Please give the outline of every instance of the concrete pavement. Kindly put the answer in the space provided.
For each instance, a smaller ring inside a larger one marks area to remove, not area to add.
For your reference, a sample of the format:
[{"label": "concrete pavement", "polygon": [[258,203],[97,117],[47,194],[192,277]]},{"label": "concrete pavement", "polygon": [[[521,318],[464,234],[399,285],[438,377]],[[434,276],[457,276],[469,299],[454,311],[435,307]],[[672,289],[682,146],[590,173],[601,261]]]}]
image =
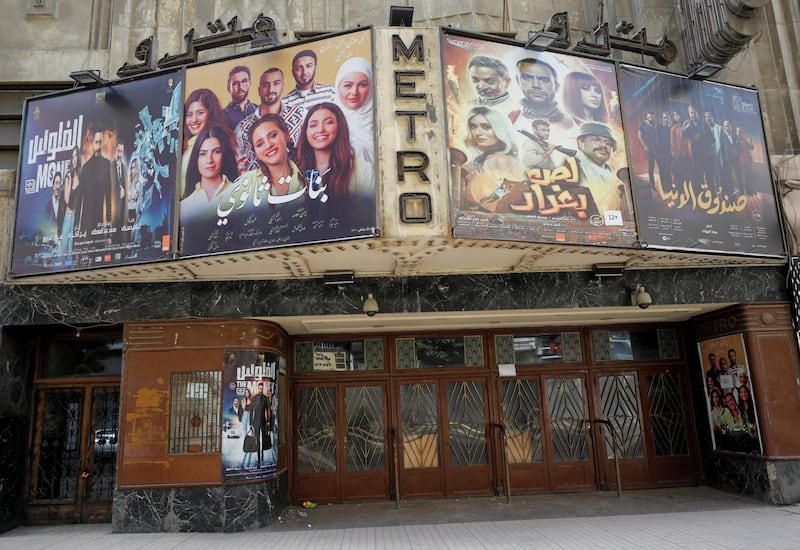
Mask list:
[{"label": "concrete pavement", "polygon": [[727,547],[769,549],[800,549],[800,505],[778,507],[704,487],[653,490],[625,491],[619,500],[614,492],[604,492],[552,495],[513,496],[509,504],[504,497],[454,499],[430,501],[403,501],[398,510],[394,502],[321,505],[314,509],[289,508],[274,525],[257,530],[237,533],[190,533],[112,534],[110,524],[21,527],[0,535],[0,549],[26,549],[88,550],[97,548],[136,549],[214,550],[265,547],[284,549],[417,549],[421,548],[462,550],[499,548],[514,549],[702,549]]}]

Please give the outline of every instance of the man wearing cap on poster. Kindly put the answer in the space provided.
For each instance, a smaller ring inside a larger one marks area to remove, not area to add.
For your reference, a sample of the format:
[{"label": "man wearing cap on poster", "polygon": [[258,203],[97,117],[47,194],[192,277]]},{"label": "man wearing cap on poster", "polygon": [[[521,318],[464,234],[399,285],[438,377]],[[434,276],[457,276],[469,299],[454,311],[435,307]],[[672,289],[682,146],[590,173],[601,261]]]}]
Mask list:
[{"label": "man wearing cap on poster", "polygon": [[588,122],[580,126],[577,139],[578,151],[575,156],[579,171],[579,184],[589,189],[601,215],[605,212],[619,212],[624,220],[631,220],[632,216],[626,199],[625,184],[607,162],[616,148],[617,143],[610,129],[605,124],[594,122]]},{"label": "man wearing cap on poster", "polygon": [[296,87],[282,98],[285,106],[292,107],[302,104],[306,109],[323,102],[334,102],[336,95],[335,88],[331,85],[315,83],[317,67],[317,56],[315,52],[309,49],[298,52],[294,57],[292,63],[292,73],[296,82]]}]

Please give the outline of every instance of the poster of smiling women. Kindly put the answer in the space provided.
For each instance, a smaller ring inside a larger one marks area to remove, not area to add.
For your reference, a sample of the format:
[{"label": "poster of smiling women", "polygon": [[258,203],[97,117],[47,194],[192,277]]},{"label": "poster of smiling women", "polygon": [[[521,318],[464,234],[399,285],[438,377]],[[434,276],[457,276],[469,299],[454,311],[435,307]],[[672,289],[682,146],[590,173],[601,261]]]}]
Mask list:
[{"label": "poster of smiling women", "polygon": [[451,171],[450,180],[452,217],[455,237],[620,246],[630,246],[636,237],[614,65],[603,61],[547,52],[535,52],[517,45],[443,31],[441,39]]},{"label": "poster of smiling women", "polygon": [[32,99],[26,103],[20,162],[14,247],[11,271],[13,276],[49,273],[167,259],[173,248],[172,210],[174,199],[180,117],[180,104],[183,94],[181,73],[173,72],[110,86]]},{"label": "poster of smiling women", "polygon": [[705,81],[689,80],[680,76],[624,66],[619,70],[625,128],[630,150],[631,173],[640,239],[650,247],[771,256],[780,256],[784,253],[777,207],[768,161],[757,91]]},{"label": "poster of smiling women", "polygon": [[372,34],[369,28],[191,68],[186,73],[179,212],[182,255],[189,256],[268,248],[373,236],[377,234]]}]

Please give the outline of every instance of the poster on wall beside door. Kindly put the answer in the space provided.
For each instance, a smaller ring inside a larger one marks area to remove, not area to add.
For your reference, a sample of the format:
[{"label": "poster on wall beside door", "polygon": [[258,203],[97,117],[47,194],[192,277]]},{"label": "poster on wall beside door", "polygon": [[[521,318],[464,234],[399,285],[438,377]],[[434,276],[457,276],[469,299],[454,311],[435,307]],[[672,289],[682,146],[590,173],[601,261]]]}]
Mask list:
[{"label": "poster on wall beside door", "polygon": [[276,353],[252,350],[226,350],[223,370],[222,439],[222,482],[246,481],[267,478],[274,474],[277,468],[278,415],[277,368],[279,358]]},{"label": "poster on wall beside door", "polygon": [[762,454],[762,448],[759,426],[745,348],[742,334],[735,334],[698,342],[698,350],[701,360],[704,385],[708,406],[708,416],[714,449],[753,454]]}]

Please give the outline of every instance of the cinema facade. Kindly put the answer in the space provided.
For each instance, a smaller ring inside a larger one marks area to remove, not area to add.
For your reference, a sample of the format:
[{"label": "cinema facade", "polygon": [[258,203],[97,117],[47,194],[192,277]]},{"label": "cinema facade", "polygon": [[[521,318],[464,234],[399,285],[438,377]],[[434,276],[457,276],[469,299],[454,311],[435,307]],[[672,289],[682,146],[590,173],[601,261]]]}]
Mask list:
[{"label": "cinema facade", "polygon": [[[116,532],[245,530],[270,523],[288,503],[436,498],[708,485],[778,503],[799,502],[800,446],[792,421],[800,411],[796,379],[800,362],[791,317],[783,227],[772,181],[758,92],[591,57],[528,50],[516,41],[443,29],[368,27],[257,52],[31,99],[26,103],[18,176],[7,188],[9,276],[2,289],[3,443],[2,524],[109,521]],[[210,216],[188,216],[190,142],[183,107],[194,90],[209,89],[225,104],[230,70],[246,64],[253,75],[252,102],[259,75],[277,66],[291,89],[293,59],[310,50],[317,56],[317,83],[338,84],[340,67],[355,57],[370,63],[372,128],[349,124],[352,153],[366,141],[373,168],[350,192],[321,184],[314,166],[302,165],[305,188],[292,200],[271,191],[267,173],[243,170],[231,182]],[[695,170],[700,161],[671,151],[652,166],[639,134],[650,113],[686,140],[693,110],[730,124],[749,152],[748,177]],[[508,69],[507,98],[485,109],[468,64],[477,56],[500,60]],[[111,166],[119,143],[135,201],[117,203],[92,184],[99,155]],[[77,149],[84,202],[66,210],[72,229],[44,213],[54,200],[53,176],[70,174]],[[593,77],[604,113],[592,119],[567,112],[575,73]],[[544,70],[564,116],[549,119],[549,137],[536,139],[532,102],[547,95],[532,66]],[[521,160],[543,142],[553,145],[550,166]],[[502,151],[477,134],[485,125],[509,147]],[[738,399],[729,409],[715,409],[714,392]],[[603,161],[592,165],[592,142],[606,149]]]}]

